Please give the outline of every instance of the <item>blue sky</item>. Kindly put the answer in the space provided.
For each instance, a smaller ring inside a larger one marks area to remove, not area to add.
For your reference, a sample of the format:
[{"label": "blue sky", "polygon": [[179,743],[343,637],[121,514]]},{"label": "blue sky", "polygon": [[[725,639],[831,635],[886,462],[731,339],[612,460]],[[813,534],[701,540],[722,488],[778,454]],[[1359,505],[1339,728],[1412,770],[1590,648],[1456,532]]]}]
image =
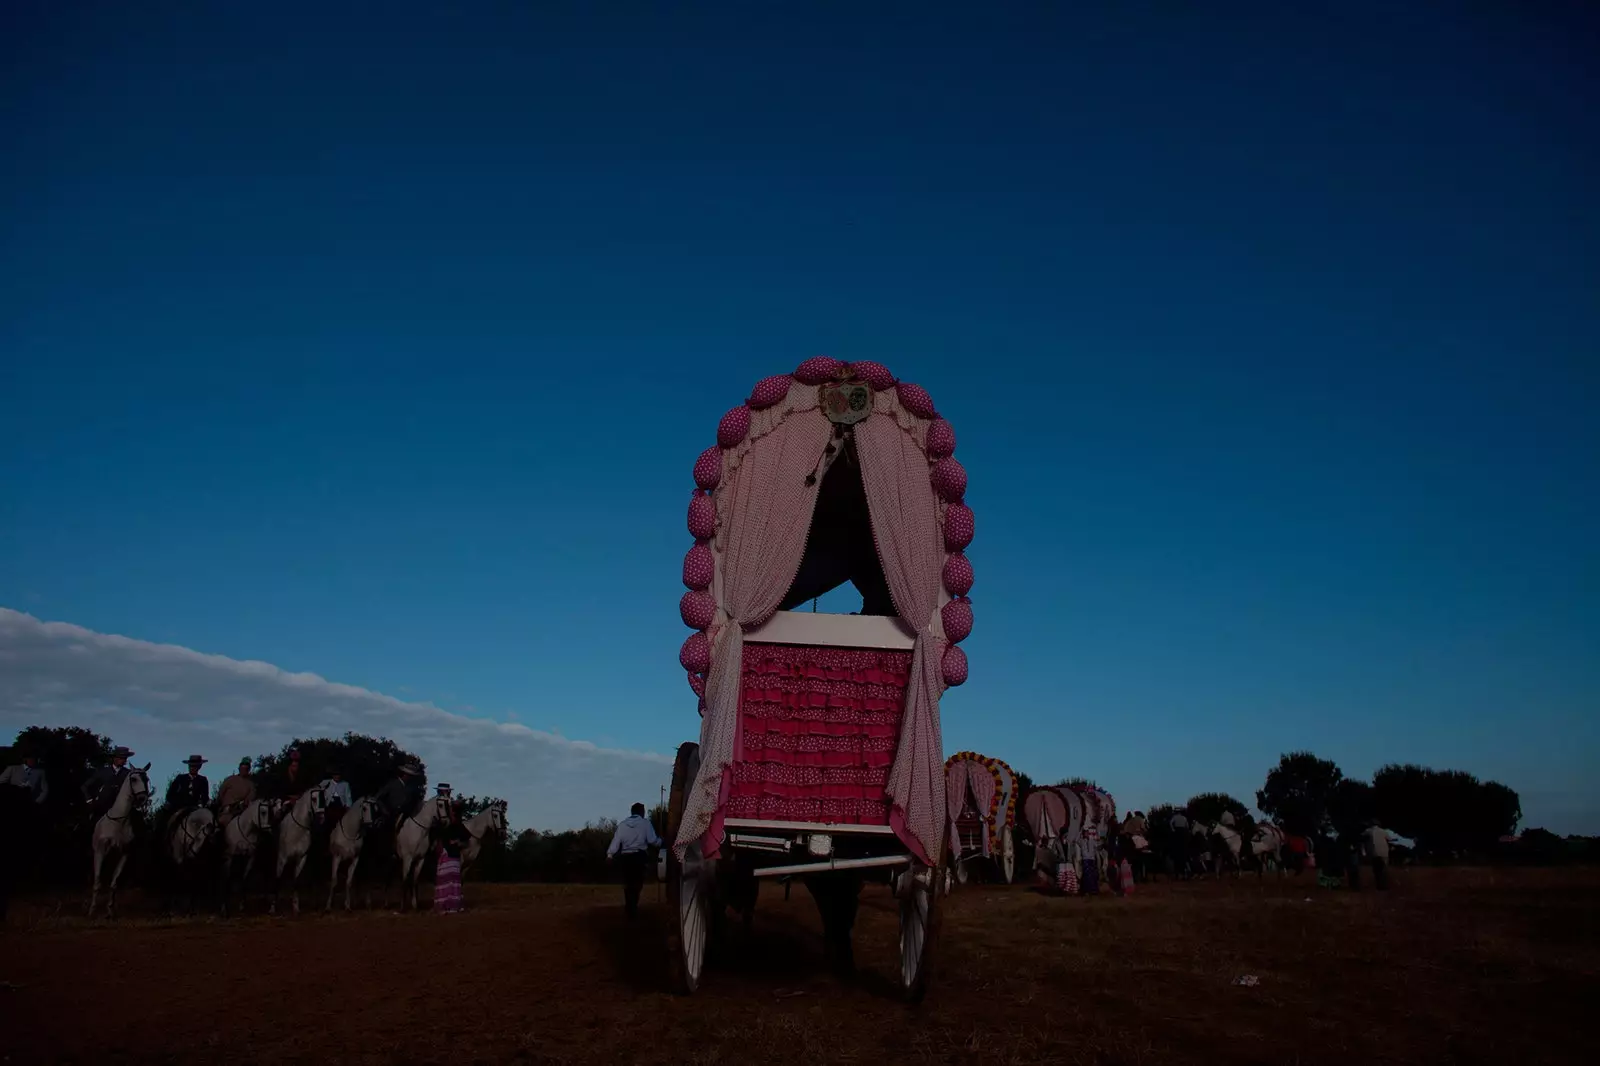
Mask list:
[{"label": "blue sky", "polygon": [[[8,162],[0,193],[0,605],[36,618],[247,661],[626,752],[667,753],[699,727],[675,654],[691,462],[753,383],[815,354],[876,359],[927,387],[957,431],[978,521],[972,680],[944,701],[945,749],[979,748],[1039,777],[1087,774],[1135,806],[1220,787],[1248,799],[1280,752],[1308,746],[1360,776],[1391,760],[1463,768],[1519,788],[1530,825],[1600,832],[1600,502],[1600,283],[1594,19],[1554,8],[1429,16],[1381,5],[1266,5],[1224,14],[1211,5],[1013,5],[1005,13],[859,5],[461,5],[449,13],[321,5],[25,5],[0,14],[0,128]],[[132,658],[99,690],[15,655],[0,727],[47,715],[98,721],[165,759],[182,757],[203,706],[168,721]],[[583,820],[548,796],[571,783],[555,769],[516,782],[531,818]],[[192,742],[283,742],[249,716]],[[289,724],[347,722],[328,703]],[[470,777],[473,748],[451,748],[451,772]],[[664,775],[645,759],[626,788]]]}]

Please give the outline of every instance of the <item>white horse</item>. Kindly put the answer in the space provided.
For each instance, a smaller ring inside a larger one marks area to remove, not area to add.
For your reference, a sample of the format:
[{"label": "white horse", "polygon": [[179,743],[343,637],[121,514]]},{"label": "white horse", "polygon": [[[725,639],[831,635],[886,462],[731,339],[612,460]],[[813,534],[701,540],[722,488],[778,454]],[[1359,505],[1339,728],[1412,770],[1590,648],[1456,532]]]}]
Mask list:
[{"label": "white horse", "polygon": [[506,829],[506,801],[500,800],[482,810],[464,823],[464,827],[471,839],[462,850],[461,869],[463,877],[469,867],[474,864],[481,854],[484,838],[488,835],[504,836]]},{"label": "white horse", "polygon": [[298,899],[298,879],[312,848],[315,824],[327,808],[327,793],[320,787],[306,790],[278,822],[275,875],[269,913],[276,913],[277,902],[286,868],[290,869],[290,888],[292,911],[298,916],[300,909]]},{"label": "white horse", "polygon": [[438,833],[449,819],[449,798],[437,796],[423,804],[421,810],[414,816],[402,816],[396,829],[395,850],[400,866],[402,895],[401,910],[405,909],[408,900],[412,911],[417,909],[417,882],[423,862],[433,849]]},{"label": "white horse", "polygon": [[364,840],[375,820],[375,803],[370,797],[362,797],[343,814],[329,834],[329,852],[331,860],[331,877],[325,910],[331,910],[335,891],[338,884],[341,865],[346,868],[344,909],[351,910],[351,891]]},{"label": "white horse", "polygon": [[1210,844],[1212,856],[1212,871],[1215,877],[1220,877],[1224,864],[1231,865],[1236,877],[1242,869],[1241,863],[1242,837],[1235,828],[1217,822],[1207,829],[1207,838]]},{"label": "white horse", "polygon": [[282,800],[258,800],[250,803],[227,824],[223,836],[223,852],[221,862],[221,909],[224,916],[228,913],[231,896],[232,872],[239,858],[245,859],[244,871],[241,879],[241,912],[247,898],[249,877],[255,863],[261,835],[270,831],[282,812],[284,805]]},{"label": "white horse", "polygon": [[1257,827],[1251,842],[1251,853],[1259,864],[1258,873],[1263,873],[1270,868],[1282,873],[1282,848],[1285,842],[1284,832],[1276,826],[1263,824]]},{"label": "white horse", "polygon": [[188,909],[192,914],[194,903],[194,880],[204,852],[219,830],[213,812],[204,806],[190,811],[181,818],[173,817],[167,825],[164,856],[168,863],[167,909],[171,910],[172,901],[180,884],[187,889]]},{"label": "white horse", "polygon": [[150,763],[143,768],[131,768],[124,778],[112,807],[96,821],[92,833],[93,870],[88,914],[92,919],[97,906],[103,870],[107,858],[114,855],[116,859],[107,888],[107,917],[115,918],[115,897],[118,881],[125,865],[134,834],[131,819],[134,811],[149,804],[150,790],[147,773]]}]

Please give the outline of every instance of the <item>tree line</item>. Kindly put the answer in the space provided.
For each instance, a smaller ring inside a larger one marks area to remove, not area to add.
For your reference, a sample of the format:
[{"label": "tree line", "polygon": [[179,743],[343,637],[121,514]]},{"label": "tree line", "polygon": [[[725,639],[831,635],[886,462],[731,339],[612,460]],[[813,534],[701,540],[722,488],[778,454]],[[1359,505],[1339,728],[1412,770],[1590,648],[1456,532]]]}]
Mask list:
[{"label": "tree line", "polygon": [[[1417,856],[1439,859],[1496,854],[1501,839],[1514,834],[1523,817],[1517,791],[1497,781],[1482,781],[1468,772],[1389,763],[1376,772],[1371,781],[1346,776],[1336,763],[1306,750],[1283,754],[1255,795],[1255,807],[1286,832],[1308,838],[1353,837],[1374,820],[1391,832],[1413,840]],[[1249,807],[1234,796],[1219,791],[1193,795],[1181,804],[1163,803],[1146,812],[1152,836],[1159,841],[1167,837],[1171,815],[1183,810],[1191,820],[1212,824],[1229,812],[1242,833],[1248,836],[1255,826]],[[1547,854],[1588,854],[1587,847],[1558,849],[1548,842],[1561,839],[1541,829],[1529,830]],[[1027,774],[1017,774],[1022,799],[1034,785]],[[1061,780],[1060,785],[1094,785],[1084,778]]]}]

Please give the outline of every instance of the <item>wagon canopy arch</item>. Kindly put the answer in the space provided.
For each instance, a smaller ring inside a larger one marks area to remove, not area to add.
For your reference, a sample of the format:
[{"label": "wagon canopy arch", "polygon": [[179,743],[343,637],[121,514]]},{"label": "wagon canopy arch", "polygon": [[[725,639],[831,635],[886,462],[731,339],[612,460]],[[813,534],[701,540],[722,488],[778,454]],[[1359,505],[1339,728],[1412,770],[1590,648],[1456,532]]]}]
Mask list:
[{"label": "wagon canopy arch", "polygon": [[967,475],[955,456],[955,434],[921,386],[897,380],[882,364],[816,357],[789,373],[760,380],[746,402],[725,413],[717,428],[717,441],[696,460],[687,522],[694,542],[684,560],[680,617],[694,631],[680,649],[680,662],[702,706],[701,767],[686,802],[677,848],[702,838],[708,855],[716,854],[739,728],[740,670],[745,636],[775,615],[849,581],[862,593],[864,615],[893,616],[914,640],[900,736],[885,788],[891,826],[925,863],[940,852],[945,802],[938,702],[944,687],[965,682],[968,660],[959,645],[972,630],[972,568],[964,553],[974,534],[973,515],[965,502]]}]

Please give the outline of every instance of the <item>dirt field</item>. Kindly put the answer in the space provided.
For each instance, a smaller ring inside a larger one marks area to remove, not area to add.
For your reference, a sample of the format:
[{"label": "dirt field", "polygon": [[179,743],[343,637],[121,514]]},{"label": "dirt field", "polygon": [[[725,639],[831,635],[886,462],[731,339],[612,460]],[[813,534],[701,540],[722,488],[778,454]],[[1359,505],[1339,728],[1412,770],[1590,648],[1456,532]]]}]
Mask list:
[{"label": "dirt field", "polygon": [[[1390,893],[1329,891],[1288,880],[1142,886],[1133,898],[1053,899],[1020,889],[961,889],[949,900],[933,989],[920,1009],[899,1004],[892,982],[897,927],[892,902],[880,888],[865,894],[857,939],[858,977],[846,985],[824,971],[815,910],[799,885],[788,904],[769,885],[748,941],[738,931],[698,996],[687,1000],[666,993],[661,909],[648,885],[649,913],[630,931],[615,888],[468,885],[469,913],[455,916],[389,914],[165,923],[129,916],[114,926],[61,917],[50,903],[17,901],[1,941],[0,1009],[8,1061],[424,1062],[651,1063],[847,1062],[1142,1063],[1579,1062],[1600,993],[1600,871],[1467,870],[1401,871]],[[1259,977],[1256,988],[1231,984],[1245,973]]]}]

